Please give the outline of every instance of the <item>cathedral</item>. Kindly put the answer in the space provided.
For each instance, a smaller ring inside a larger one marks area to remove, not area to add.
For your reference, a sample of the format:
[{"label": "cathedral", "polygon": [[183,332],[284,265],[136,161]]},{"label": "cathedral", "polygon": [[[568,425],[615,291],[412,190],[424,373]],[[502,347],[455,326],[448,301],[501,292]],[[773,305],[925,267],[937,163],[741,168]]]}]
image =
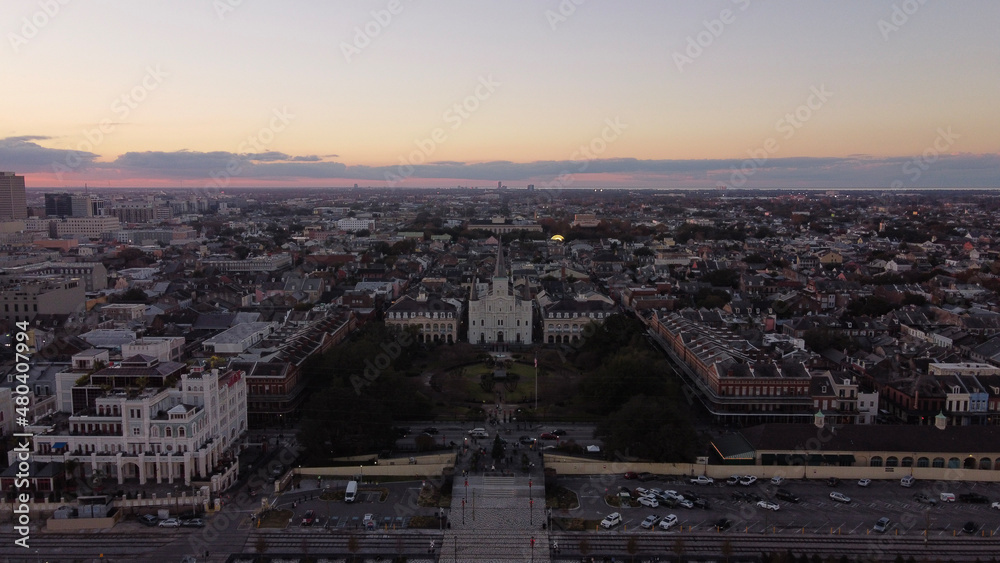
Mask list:
[{"label": "cathedral", "polygon": [[[522,344],[530,344],[532,340],[532,302],[529,295],[518,295],[513,291],[504,259],[502,244],[498,244],[498,250],[495,269],[490,288],[487,293],[479,294],[475,282],[472,287],[469,303],[469,341],[474,344],[497,344],[501,343]],[[523,289],[527,292],[527,284]]]}]

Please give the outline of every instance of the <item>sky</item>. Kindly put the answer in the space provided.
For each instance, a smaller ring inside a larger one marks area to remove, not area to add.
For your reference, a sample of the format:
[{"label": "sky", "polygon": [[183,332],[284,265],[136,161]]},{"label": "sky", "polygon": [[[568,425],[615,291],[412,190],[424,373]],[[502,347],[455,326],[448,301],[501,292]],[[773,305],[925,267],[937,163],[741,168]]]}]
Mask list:
[{"label": "sky", "polygon": [[560,0],[365,0],[334,2],[319,0],[5,0],[0,51],[0,169],[25,174],[28,187],[109,187],[393,186],[410,187],[493,186],[675,188],[971,188],[1000,186],[1000,42],[995,38],[1000,2],[923,0],[704,0],[700,1]]}]

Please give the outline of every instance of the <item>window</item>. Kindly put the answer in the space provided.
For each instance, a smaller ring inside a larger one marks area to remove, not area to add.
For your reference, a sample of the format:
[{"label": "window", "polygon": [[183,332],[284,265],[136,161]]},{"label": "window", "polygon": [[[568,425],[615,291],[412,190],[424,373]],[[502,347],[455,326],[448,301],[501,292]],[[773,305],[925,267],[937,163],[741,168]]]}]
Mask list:
[{"label": "window", "polygon": [[945,462],[944,458],[938,457],[934,459],[932,463],[932,467],[937,468],[944,468],[945,464]]},{"label": "window", "polygon": [[917,467],[922,467],[924,468],[929,467],[929,459],[926,457],[920,457],[917,461]]},{"label": "window", "polygon": [[951,468],[956,469],[960,467],[960,462],[959,458],[955,457],[948,459],[948,468]]},{"label": "window", "polygon": [[870,466],[873,467],[882,467],[883,463],[883,461],[882,457],[878,456],[873,456],[870,461]]},{"label": "window", "polygon": [[912,467],[913,465],[913,458],[911,457],[903,457],[901,466],[904,467]]},{"label": "window", "polygon": [[133,428],[133,435],[136,436],[140,435],[140,429],[138,428]]},{"label": "window", "polygon": [[898,458],[894,456],[891,456],[886,459],[886,464],[885,462],[886,467],[898,467],[899,463]]}]

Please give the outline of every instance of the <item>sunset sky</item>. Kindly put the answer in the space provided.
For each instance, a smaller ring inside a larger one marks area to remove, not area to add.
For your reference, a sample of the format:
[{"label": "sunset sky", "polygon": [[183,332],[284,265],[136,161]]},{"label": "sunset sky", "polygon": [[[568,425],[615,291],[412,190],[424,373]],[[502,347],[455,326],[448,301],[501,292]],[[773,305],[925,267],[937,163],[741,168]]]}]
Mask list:
[{"label": "sunset sky", "polygon": [[159,1],[5,0],[0,59],[5,85],[0,91],[0,169],[26,175],[28,187],[75,187],[328,186],[470,186],[507,185],[695,188],[712,187],[1000,187],[1000,43],[997,39],[1000,1],[880,0],[837,2],[802,0],[613,1],[607,0],[381,0],[342,2],[311,0],[181,0]]}]

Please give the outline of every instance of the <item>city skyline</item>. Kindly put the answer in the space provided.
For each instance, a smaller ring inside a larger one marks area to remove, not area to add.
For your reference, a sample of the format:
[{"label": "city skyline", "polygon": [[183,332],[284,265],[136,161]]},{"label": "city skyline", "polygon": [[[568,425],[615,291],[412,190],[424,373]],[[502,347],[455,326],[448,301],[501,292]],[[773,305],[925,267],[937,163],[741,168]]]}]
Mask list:
[{"label": "city skyline", "polygon": [[26,176],[28,188],[76,189],[83,186],[196,188],[369,186],[435,187],[508,185],[512,187],[753,188],[988,188],[1000,186],[1000,148],[995,135],[1000,115],[989,96],[999,88],[1000,76],[983,71],[1000,63],[991,25],[1000,15],[1000,6],[984,1],[954,5],[914,0],[881,1],[848,7],[817,2],[724,0],[702,3],[606,2],[571,0],[476,5],[381,0],[334,7],[310,0],[293,6],[225,0],[146,6],[20,0],[11,4],[0,61],[17,87],[0,94],[8,114],[0,131],[0,168]]}]

